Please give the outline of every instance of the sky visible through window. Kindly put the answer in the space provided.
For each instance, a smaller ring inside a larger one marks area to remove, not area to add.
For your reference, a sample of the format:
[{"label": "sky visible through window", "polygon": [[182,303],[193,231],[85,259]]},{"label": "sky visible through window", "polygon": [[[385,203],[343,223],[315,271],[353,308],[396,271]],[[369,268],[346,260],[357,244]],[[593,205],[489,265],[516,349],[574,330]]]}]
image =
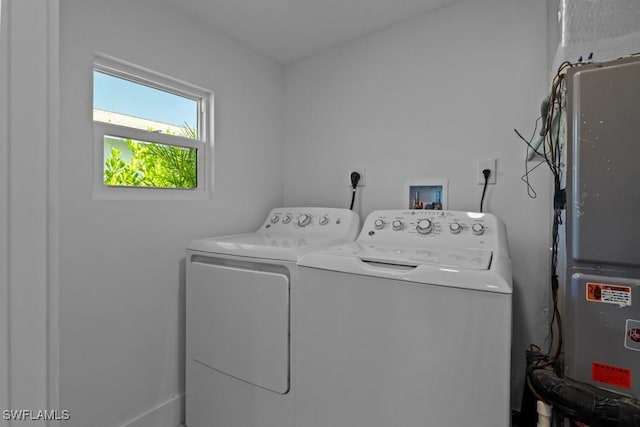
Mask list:
[{"label": "sky visible through window", "polygon": [[183,127],[186,123],[190,129],[197,129],[198,105],[197,101],[156,89],[97,71],[94,71],[94,109],[103,110],[173,125]]}]

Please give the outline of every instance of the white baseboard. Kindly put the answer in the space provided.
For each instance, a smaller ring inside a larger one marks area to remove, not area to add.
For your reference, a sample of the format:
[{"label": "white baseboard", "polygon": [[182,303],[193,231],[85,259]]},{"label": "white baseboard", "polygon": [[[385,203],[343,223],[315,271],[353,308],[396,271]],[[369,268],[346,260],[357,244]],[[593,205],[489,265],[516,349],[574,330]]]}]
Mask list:
[{"label": "white baseboard", "polygon": [[184,394],[180,394],[172,397],[166,401],[161,403],[124,424],[120,427],[177,427],[183,425],[184,417]]}]

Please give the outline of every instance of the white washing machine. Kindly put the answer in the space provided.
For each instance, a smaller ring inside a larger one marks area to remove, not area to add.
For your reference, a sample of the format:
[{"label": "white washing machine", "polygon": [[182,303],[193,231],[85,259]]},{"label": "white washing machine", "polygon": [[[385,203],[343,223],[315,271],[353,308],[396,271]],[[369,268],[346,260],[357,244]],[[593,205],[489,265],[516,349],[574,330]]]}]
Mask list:
[{"label": "white washing machine", "polygon": [[510,368],[512,279],[505,227],[494,215],[468,212],[415,210],[407,211],[389,210],[373,212],[368,216],[357,241],[306,255],[299,262],[299,281],[296,296],[296,363],[294,371],[296,394],[295,426],[300,427],[505,427],[510,425]]},{"label": "white washing machine", "polygon": [[293,396],[291,381],[293,360],[292,345],[293,306],[297,283],[297,262],[301,256],[313,250],[354,240],[359,230],[359,217],[350,210],[327,208],[282,208],[271,211],[263,225],[254,233],[196,240],[187,247],[186,322],[186,422],[189,427],[290,427],[294,425]]}]

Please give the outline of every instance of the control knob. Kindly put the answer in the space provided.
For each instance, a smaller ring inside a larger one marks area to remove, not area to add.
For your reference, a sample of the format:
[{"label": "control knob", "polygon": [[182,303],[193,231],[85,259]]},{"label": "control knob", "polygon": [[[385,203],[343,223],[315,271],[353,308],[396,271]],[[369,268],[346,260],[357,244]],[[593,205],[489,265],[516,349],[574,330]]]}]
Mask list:
[{"label": "control knob", "polygon": [[402,221],[398,220],[394,220],[392,223],[392,227],[394,231],[397,231],[402,230],[402,229],[404,225]]},{"label": "control knob", "polygon": [[377,219],[376,221],[375,219],[374,225],[375,229],[379,230],[384,228],[384,224],[385,224],[383,220],[381,219]]},{"label": "control knob", "polygon": [[461,224],[457,223],[451,223],[449,226],[450,232],[453,234],[459,234],[462,230],[463,228]]},{"label": "control knob", "polygon": [[476,223],[472,225],[471,229],[473,234],[476,235],[481,235],[484,233],[485,229],[485,228],[482,224],[478,223]]},{"label": "control knob", "polygon": [[307,214],[301,214],[298,218],[298,226],[303,227],[307,226],[310,222],[311,220],[311,216]]},{"label": "control knob", "polygon": [[433,227],[433,222],[428,219],[422,219],[417,222],[416,229],[418,233],[424,235],[428,234],[432,231]]},{"label": "control knob", "polygon": [[321,225],[325,225],[329,223],[329,218],[325,215],[319,219],[319,224]]},{"label": "control knob", "polygon": [[288,224],[291,220],[292,218],[291,214],[288,214],[283,217],[282,221],[284,224]]},{"label": "control knob", "polygon": [[272,224],[274,224],[278,222],[279,220],[279,216],[275,215],[273,216],[272,216],[270,221],[271,221]]}]

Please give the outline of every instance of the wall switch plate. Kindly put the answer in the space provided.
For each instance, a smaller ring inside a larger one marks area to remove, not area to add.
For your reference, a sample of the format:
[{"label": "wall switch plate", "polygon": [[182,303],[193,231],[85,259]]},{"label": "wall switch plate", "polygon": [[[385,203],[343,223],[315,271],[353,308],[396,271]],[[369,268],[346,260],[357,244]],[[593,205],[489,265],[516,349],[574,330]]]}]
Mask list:
[{"label": "wall switch plate", "polygon": [[496,179],[497,171],[496,169],[497,159],[494,158],[490,159],[483,159],[477,161],[477,183],[482,185],[486,182],[483,174],[483,170],[488,169],[491,171],[488,181],[488,184],[496,184]]},{"label": "wall switch plate", "polygon": [[366,183],[366,168],[353,168],[348,170],[347,179],[348,187],[352,188],[351,180],[351,176],[352,172],[358,172],[360,175],[360,179],[358,183],[357,187],[364,187]]}]

